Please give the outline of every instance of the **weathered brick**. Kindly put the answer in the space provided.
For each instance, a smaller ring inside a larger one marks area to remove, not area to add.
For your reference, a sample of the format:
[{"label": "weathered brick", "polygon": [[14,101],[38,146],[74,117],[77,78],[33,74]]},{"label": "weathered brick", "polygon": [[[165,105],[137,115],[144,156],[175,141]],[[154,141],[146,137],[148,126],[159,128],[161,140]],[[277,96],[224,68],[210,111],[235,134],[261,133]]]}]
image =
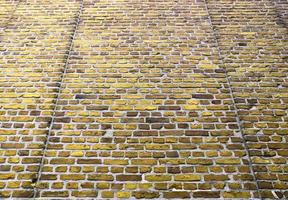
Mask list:
[{"label": "weathered brick", "polygon": [[59,197],[57,198],[62,197],[68,197],[69,195],[68,191],[43,191],[43,193],[41,195],[44,197]]},{"label": "weathered brick", "polygon": [[32,198],[33,196],[33,190],[19,190],[17,191],[18,190],[12,192],[12,197],[27,198]]},{"label": "weathered brick", "polygon": [[72,192],[72,196],[77,197],[96,197],[98,196],[98,192],[97,191],[89,190],[85,190],[81,191],[74,191]]},{"label": "weathered brick", "polygon": [[15,174],[13,173],[1,173],[0,176],[0,180],[6,180],[15,178]]},{"label": "weathered brick", "polygon": [[185,133],[186,136],[208,136],[209,134],[209,132],[208,131],[196,130],[186,130]]},{"label": "weathered brick", "polygon": [[177,199],[181,199],[190,198],[190,193],[188,192],[176,191],[174,192],[164,192],[164,196],[162,197],[169,199],[173,198]]},{"label": "weathered brick", "polygon": [[133,196],[137,199],[150,199],[159,198],[159,196],[160,196],[158,192],[141,191],[133,191],[132,196]]},{"label": "weathered brick", "polygon": [[101,160],[99,159],[78,159],[77,162],[77,164],[101,164]]},{"label": "weathered brick", "polygon": [[226,198],[250,198],[250,193],[248,192],[238,192],[233,191],[229,192],[224,192],[223,197]]},{"label": "weathered brick", "polygon": [[220,198],[220,192],[214,191],[196,191],[194,192],[193,193],[193,197],[196,198]]},{"label": "weathered brick", "polygon": [[5,198],[6,198],[10,197],[11,193],[11,191],[0,191],[0,197]]},{"label": "weathered brick", "polygon": [[169,119],[167,118],[146,118],[146,123],[169,123]]},{"label": "weathered brick", "polygon": [[140,181],[142,180],[142,176],[140,175],[117,175],[116,178],[117,181]]},{"label": "weathered brick", "polygon": [[208,174],[210,175],[205,175],[204,178],[205,181],[225,181],[229,180],[229,177],[226,175]]},{"label": "weathered brick", "polygon": [[192,98],[201,99],[213,99],[214,98],[213,95],[209,94],[192,94]]},{"label": "weathered brick", "polygon": [[154,182],[155,181],[170,181],[172,177],[170,176],[172,175],[145,175],[145,180]]},{"label": "weathered brick", "polygon": [[54,158],[52,159],[51,159],[50,163],[53,164],[74,164],[75,162],[75,160],[74,159],[60,158]]},{"label": "weathered brick", "polygon": [[157,164],[157,160],[153,159],[132,159],[131,162],[132,165],[155,165]]},{"label": "weathered brick", "polygon": [[98,180],[105,181],[110,181],[114,180],[114,177],[112,175],[104,174],[92,174],[88,175],[88,180],[95,180],[100,181]]},{"label": "weathered brick", "polygon": [[199,181],[201,180],[201,176],[196,174],[178,174],[180,175],[175,175],[175,181],[184,181],[182,182],[191,181]]},{"label": "weathered brick", "polygon": [[241,163],[241,160],[236,158],[229,158],[225,159],[218,159],[217,158],[216,163],[220,164],[229,165],[236,165]]},{"label": "weathered brick", "polygon": [[120,191],[116,193],[116,197],[119,198],[125,198],[126,199],[130,197],[130,192],[126,191],[128,192],[124,191]]},{"label": "weathered brick", "polygon": [[59,177],[63,180],[84,180],[85,179],[85,175],[79,174],[63,174]]}]

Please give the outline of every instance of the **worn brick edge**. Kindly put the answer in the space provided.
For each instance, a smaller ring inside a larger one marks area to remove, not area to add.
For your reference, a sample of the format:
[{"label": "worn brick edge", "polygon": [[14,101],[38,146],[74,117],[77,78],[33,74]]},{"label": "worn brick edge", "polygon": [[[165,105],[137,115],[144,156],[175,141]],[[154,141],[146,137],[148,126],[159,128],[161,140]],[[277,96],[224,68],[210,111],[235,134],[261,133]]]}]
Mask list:
[{"label": "worn brick edge", "polygon": [[67,71],[68,64],[73,46],[73,42],[77,32],[78,27],[79,27],[81,15],[83,11],[84,4],[84,0],[80,0],[80,7],[76,16],[75,25],[73,28],[72,34],[70,40],[68,44],[68,50],[67,55],[64,66],[62,67],[64,68],[62,73],[60,77],[60,81],[58,83],[58,91],[56,94],[55,100],[54,107],[52,111],[51,120],[49,123],[48,130],[44,144],[42,157],[41,158],[40,165],[38,171],[36,180],[34,184],[33,191],[33,199],[37,198],[40,189],[38,188],[38,184],[40,181],[41,176],[44,165],[45,156],[51,134],[51,133],[56,115],[57,107],[62,88],[62,84]]},{"label": "worn brick edge", "polygon": [[[225,76],[225,78],[227,81],[229,92],[231,96],[232,100],[232,106],[234,109],[236,113],[236,118],[240,133],[243,140],[243,144],[248,157],[248,162],[251,173],[252,171],[253,181],[256,183],[258,198],[252,198],[255,199],[263,199],[261,196],[259,188],[259,186],[253,167],[251,158],[247,144],[247,142],[244,136],[239,115],[238,110],[236,106],[234,94],[233,93],[230,79],[225,68],[223,68],[224,72]],[[216,34],[209,10],[208,3],[207,5],[207,0],[204,0],[205,6],[206,11],[208,15],[208,20],[210,25],[213,32],[213,36],[216,44],[216,48],[218,52],[219,58],[222,65],[222,67],[224,67],[225,63],[224,63],[222,54],[220,49],[218,40],[216,36]]]}]

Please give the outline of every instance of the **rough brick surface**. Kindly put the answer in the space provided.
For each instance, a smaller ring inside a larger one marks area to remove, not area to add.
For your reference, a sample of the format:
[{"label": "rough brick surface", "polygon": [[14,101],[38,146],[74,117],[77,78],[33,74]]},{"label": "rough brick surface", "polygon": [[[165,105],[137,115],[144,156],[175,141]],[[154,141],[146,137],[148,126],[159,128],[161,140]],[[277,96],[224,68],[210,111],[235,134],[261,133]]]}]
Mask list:
[{"label": "rough brick surface", "polygon": [[144,0],[78,0],[42,1],[38,0],[20,1],[0,0],[0,114],[0,197],[15,198],[35,197],[48,198],[164,199],[223,198],[233,199],[288,198],[287,135],[288,131],[287,94],[287,10],[285,1],[217,0],[162,0],[158,1]]},{"label": "rough brick surface", "polygon": [[278,0],[274,1],[274,2],[276,10],[276,13],[278,17],[278,20],[279,24],[284,24],[288,29],[288,1],[284,0]]},{"label": "rough brick surface", "polygon": [[208,6],[219,43],[220,51],[227,70],[234,98],[240,119],[243,132],[247,145],[260,191],[263,198],[288,198],[287,166],[288,156],[287,151],[288,145],[287,141],[288,127],[287,119],[288,93],[288,76],[287,49],[288,43],[287,30],[283,24],[277,23],[279,20],[274,4],[269,1],[233,1],[233,5],[229,1],[208,0]]},{"label": "rough brick surface", "polygon": [[[0,53],[0,123],[0,153],[1,157],[0,162],[0,187],[5,189],[0,192],[3,197],[12,195],[12,197],[25,197],[33,195],[33,183],[36,179],[43,153],[44,142],[48,133],[49,122],[51,121],[51,112],[55,103],[54,99],[58,90],[58,83],[62,72],[70,36],[72,32],[73,23],[80,3],[72,1],[59,1],[52,3],[49,1],[27,1],[19,3],[11,19],[6,25],[4,32],[1,34]],[[13,7],[7,0],[5,2],[6,7]]]},{"label": "rough brick surface", "polygon": [[17,6],[19,2],[20,1],[12,0],[1,0],[0,3],[0,31],[2,32],[5,27],[9,21],[13,17],[14,11],[15,11]]}]

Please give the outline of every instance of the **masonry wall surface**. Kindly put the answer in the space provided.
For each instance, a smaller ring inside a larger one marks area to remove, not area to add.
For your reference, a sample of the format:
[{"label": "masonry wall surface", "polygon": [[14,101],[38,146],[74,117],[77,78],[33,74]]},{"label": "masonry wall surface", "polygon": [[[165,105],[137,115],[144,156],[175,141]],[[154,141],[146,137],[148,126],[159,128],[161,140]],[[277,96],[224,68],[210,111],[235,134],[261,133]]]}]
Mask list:
[{"label": "masonry wall surface", "polygon": [[287,136],[288,132],[287,45],[287,1],[251,0],[158,0],[78,0],[44,1],[34,0],[20,1],[0,0],[0,182],[0,198],[71,198],[142,199],[199,198],[226,199],[283,199],[288,198]]}]

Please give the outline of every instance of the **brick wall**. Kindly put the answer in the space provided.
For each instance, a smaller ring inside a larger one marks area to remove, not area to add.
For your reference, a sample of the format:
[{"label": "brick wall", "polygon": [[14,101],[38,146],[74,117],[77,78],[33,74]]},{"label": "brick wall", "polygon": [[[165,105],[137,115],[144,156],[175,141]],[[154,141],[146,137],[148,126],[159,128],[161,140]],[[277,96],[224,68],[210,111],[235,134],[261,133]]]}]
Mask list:
[{"label": "brick wall", "polygon": [[288,2],[285,0],[279,0],[275,1],[271,1],[274,2],[279,21],[279,24],[284,24],[286,27],[287,29],[288,25]]},{"label": "brick wall", "polygon": [[1,157],[0,165],[1,173],[0,177],[1,197],[28,197],[33,195],[33,189],[40,165],[51,119],[53,107],[55,106],[55,98],[59,89],[59,83],[66,57],[70,36],[73,31],[73,25],[80,3],[75,1],[64,1],[55,2],[45,1],[28,1],[19,3],[4,31],[1,36],[0,71],[0,120],[1,124],[0,133],[1,149],[0,153]]},{"label": "brick wall", "polygon": [[274,4],[269,1],[218,1],[209,0],[208,5],[215,33],[219,42],[220,52],[228,74],[241,125],[242,130],[252,162],[258,185],[262,198],[282,198],[287,197],[287,191],[288,187],[287,182],[287,135],[288,131],[287,116],[287,80],[288,75],[287,52],[287,30],[282,24],[278,24],[279,20]]},{"label": "brick wall", "polygon": [[3,11],[0,15],[2,30],[0,44],[0,197],[82,198],[89,197],[124,199],[131,198],[143,199],[160,198],[244,198],[287,198],[287,88],[287,28],[281,22],[285,22],[285,2],[234,0],[181,0],[177,1],[125,0],[75,0],[47,1],[31,0],[21,2],[0,0]]}]

